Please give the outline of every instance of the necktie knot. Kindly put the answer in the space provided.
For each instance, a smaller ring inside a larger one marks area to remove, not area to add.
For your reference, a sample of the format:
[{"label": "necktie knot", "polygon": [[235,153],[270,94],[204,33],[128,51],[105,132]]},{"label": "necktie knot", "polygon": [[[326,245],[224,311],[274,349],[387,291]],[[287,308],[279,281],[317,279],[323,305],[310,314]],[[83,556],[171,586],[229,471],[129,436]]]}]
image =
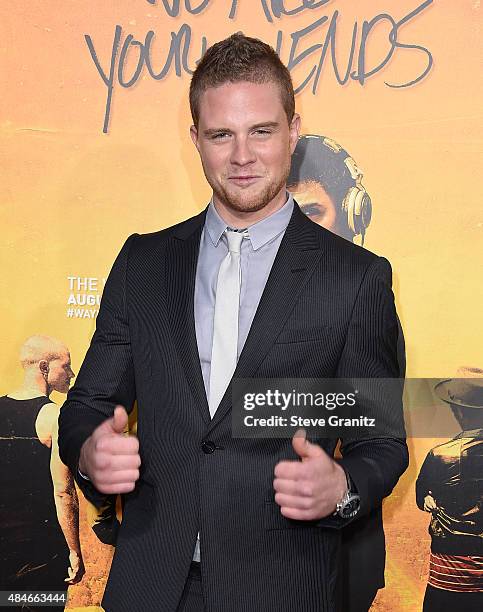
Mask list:
[{"label": "necktie knot", "polygon": [[229,252],[236,253],[240,253],[241,248],[241,244],[246,232],[238,232],[234,231],[226,230],[226,234]]}]

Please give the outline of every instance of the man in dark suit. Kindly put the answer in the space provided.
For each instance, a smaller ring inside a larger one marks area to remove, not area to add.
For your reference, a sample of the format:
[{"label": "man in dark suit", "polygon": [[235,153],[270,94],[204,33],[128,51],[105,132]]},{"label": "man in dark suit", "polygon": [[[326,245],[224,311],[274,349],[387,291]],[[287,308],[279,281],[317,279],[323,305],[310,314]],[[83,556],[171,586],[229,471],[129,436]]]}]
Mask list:
[{"label": "man in dark suit", "polygon": [[[191,135],[214,195],[207,209],[192,219],[152,235],[132,235],[121,250],[106,284],[92,344],[59,419],[61,457],[78,472],[78,482],[89,499],[100,506],[106,494],[124,493],[124,515],[103,603],[106,612],[142,611],[335,611],[340,529],[381,504],[407,466],[407,449],[403,438],[343,439],[341,460],[333,460],[336,439],[250,439],[231,436],[232,383],[234,378],[360,378],[397,376],[397,324],[391,287],[391,270],[387,261],[344,241],[306,218],[285,187],[300,127],[290,75],[271,48],[260,41],[237,34],[209,48],[196,70],[190,87]],[[138,406],[137,438],[121,435],[134,401]],[[391,409],[399,415],[402,406],[398,400]]]}]

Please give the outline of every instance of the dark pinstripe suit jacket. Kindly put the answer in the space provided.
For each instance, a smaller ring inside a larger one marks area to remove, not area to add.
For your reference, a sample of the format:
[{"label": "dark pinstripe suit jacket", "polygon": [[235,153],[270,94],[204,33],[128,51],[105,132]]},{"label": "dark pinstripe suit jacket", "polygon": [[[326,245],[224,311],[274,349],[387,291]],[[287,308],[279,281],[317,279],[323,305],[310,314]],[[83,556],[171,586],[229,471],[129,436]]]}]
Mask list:
[{"label": "dark pinstripe suit jacket", "polygon": [[[211,421],[196,346],[193,300],[196,264],[205,213],[155,234],[130,236],[117,257],[105,287],[95,333],[76,382],[60,412],[59,439],[61,458],[75,473],[82,444],[98,424],[111,415],[117,402],[131,408],[136,399],[142,469],[135,491],[124,497],[124,516],[102,605],[109,612],[175,612],[191,562],[197,531],[201,534],[203,588],[207,612],[309,612],[333,610],[341,520],[332,517],[316,522],[298,522],[283,518],[274,500],[273,469],[281,459],[296,459],[289,440],[255,440],[231,438],[230,387]],[[397,377],[397,328],[389,262],[336,236],[309,220],[296,205],[278,252],[236,370],[237,377]],[[362,498],[360,516],[368,515],[392,489],[408,463],[406,443],[398,438],[343,443],[343,462]],[[78,482],[88,498],[99,505],[103,497],[90,483]],[[330,439],[319,443],[331,454],[336,444]],[[214,443],[214,452],[207,452],[206,440]]]}]

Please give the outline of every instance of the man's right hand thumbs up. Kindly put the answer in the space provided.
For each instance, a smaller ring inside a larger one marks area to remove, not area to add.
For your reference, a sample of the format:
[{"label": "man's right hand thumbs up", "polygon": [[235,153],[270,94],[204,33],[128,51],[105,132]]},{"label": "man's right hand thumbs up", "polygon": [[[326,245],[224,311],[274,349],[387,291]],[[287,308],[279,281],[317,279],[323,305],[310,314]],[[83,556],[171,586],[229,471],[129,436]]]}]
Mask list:
[{"label": "man's right hand thumbs up", "polygon": [[109,427],[116,433],[123,433],[126,426],[128,422],[128,415],[124,407],[120,406],[116,406],[113,417],[105,421],[105,423],[100,426],[101,428],[104,424],[109,429]]},{"label": "man's right hand thumbs up", "polygon": [[128,421],[128,416],[124,406],[116,406],[113,417],[109,418],[96,428],[92,434],[84,443],[81,449],[79,461],[79,469],[83,474],[87,474],[94,485],[100,492],[108,494],[127,493],[133,490],[136,482],[139,477],[139,469],[141,462],[139,452],[139,442],[136,436],[132,435],[124,436],[124,430]]}]

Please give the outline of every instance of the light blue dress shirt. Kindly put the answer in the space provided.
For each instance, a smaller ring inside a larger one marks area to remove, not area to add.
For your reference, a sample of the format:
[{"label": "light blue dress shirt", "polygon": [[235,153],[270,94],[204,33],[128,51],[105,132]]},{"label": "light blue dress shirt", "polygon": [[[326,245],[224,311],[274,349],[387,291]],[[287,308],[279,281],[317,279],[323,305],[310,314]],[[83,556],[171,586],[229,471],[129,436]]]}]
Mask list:
[{"label": "light blue dress shirt", "polygon": [[[239,328],[237,358],[239,357],[247,337],[274,260],[293,211],[294,203],[292,195],[287,191],[287,200],[283,207],[260,221],[248,227],[248,237],[242,241],[240,257],[241,273],[239,316]],[[206,394],[209,398],[209,387],[217,279],[219,268],[228,251],[226,236],[223,235],[228,226],[219,215],[212,200],[208,208],[202,233],[196,274],[194,300],[195,328],[200,361]]]}]

